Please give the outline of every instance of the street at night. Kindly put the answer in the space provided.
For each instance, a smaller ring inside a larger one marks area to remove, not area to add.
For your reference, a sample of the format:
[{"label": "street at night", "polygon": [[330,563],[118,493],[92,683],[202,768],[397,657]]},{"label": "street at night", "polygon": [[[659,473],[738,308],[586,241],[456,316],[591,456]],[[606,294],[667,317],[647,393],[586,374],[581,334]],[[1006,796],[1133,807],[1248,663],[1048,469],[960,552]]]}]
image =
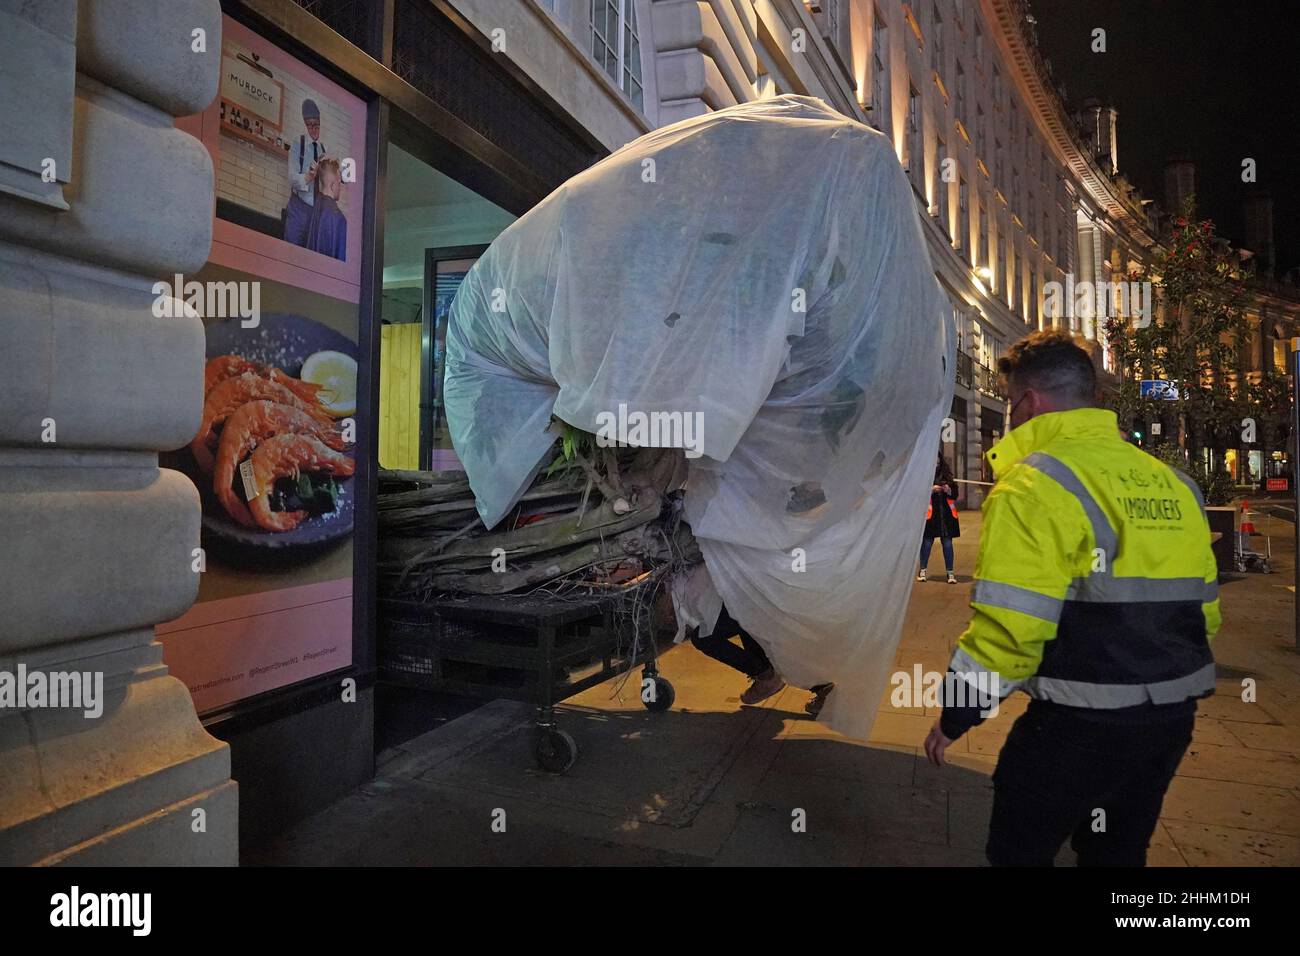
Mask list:
[{"label": "street at night", "polygon": [[[439,918],[507,891],[473,882],[482,871],[519,870],[532,889],[509,923],[552,926],[584,869],[852,870],[865,906],[818,906],[859,928],[1037,939],[1179,930],[1226,940],[1284,926],[1288,875],[1300,862],[1300,264],[1299,9],[1278,0],[0,0],[0,564],[0,863],[10,875],[0,906],[17,933],[75,930],[215,942],[376,943],[374,916]],[[456,885],[403,872],[458,869]]]}]

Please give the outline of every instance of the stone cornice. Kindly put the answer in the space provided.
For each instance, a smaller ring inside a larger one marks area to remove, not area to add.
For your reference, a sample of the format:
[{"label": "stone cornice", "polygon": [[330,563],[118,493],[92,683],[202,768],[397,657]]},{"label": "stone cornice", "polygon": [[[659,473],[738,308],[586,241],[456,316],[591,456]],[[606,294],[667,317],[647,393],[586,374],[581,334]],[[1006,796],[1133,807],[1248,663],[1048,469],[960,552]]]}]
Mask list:
[{"label": "stone cornice", "polygon": [[1067,166],[1090,199],[1139,246],[1150,249],[1157,242],[1148,225],[1117,192],[1113,183],[1084,151],[1074,135],[1074,124],[1056,91],[1045,78],[1038,52],[1029,42],[1022,27],[1027,10],[1021,0],[980,0],[985,16],[994,29],[994,41],[998,44],[1004,61],[1013,71],[1008,78],[1020,91],[1022,98],[1032,111],[1040,131],[1044,133],[1057,158]]}]

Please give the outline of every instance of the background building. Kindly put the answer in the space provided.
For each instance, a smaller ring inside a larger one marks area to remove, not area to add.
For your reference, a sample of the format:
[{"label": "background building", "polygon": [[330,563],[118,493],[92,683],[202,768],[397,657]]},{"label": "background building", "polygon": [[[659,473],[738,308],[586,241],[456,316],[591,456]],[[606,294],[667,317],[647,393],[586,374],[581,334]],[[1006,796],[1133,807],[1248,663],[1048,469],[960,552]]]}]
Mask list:
[{"label": "background building", "polygon": [[[1104,328],[1095,320],[1043,315],[1043,286],[1068,276],[1103,281],[1127,271],[1156,240],[1150,210],[1117,173],[1117,118],[1114,109],[1091,103],[1085,112],[1091,136],[1080,136],[1079,118],[1067,112],[1036,50],[1027,8],[1012,0],[877,0],[708,0],[461,0],[454,5],[487,37],[500,28],[506,42],[502,52],[611,150],[651,127],[743,101],[785,93],[812,94],[888,135],[911,180],[937,275],[948,295],[961,336],[952,429],[945,450],[958,475],[972,481],[989,480],[981,455],[1003,433],[1005,410],[994,369],[1002,350],[1029,331],[1060,322],[1094,342],[1108,368]],[[970,506],[982,500],[980,485],[965,485],[963,497]]]}]

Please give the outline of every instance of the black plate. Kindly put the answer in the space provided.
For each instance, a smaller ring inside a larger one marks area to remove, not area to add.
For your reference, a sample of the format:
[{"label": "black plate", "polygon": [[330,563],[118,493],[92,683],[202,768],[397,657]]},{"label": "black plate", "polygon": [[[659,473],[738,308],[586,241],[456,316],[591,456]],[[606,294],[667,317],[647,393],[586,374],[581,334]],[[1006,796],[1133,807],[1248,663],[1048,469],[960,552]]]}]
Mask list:
[{"label": "black plate", "polygon": [[[338,511],[328,514],[309,517],[291,531],[276,532],[244,527],[229,517],[213,492],[211,477],[202,475],[187,449],[182,456],[188,466],[184,468],[199,488],[203,502],[202,524],[205,548],[211,545],[267,555],[313,552],[350,534],[353,526],[355,478],[339,479]],[[357,359],[357,346],[340,333],[304,316],[280,313],[262,314],[259,327],[242,329],[239,318],[207,325],[206,358],[235,353],[253,361],[271,364],[297,378],[307,357],[319,351],[337,351]],[[355,459],[353,446],[344,453]]]}]

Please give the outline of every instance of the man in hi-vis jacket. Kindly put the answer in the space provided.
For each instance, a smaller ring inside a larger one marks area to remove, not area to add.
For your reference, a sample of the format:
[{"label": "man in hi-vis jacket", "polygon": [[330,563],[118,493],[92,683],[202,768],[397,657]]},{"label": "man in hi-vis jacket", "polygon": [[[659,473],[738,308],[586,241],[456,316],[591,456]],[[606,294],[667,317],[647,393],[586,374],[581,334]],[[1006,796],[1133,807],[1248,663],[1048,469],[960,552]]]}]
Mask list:
[{"label": "man in hi-vis jacket", "polygon": [[983,505],[983,525],[971,605],[975,614],[953,653],[942,714],[925,741],[927,756],[941,766],[947,746],[985,717],[998,700],[1021,688],[1033,699],[1016,721],[998,758],[987,855],[993,865],[1050,865],[1068,836],[1081,865],[1143,866],[1165,793],[1192,736],[1197,699],[1215,691],[1215,667],[1209,644],[1220,624],[1216,566],[1201,496],[1193,480],[1122,440],[1114,413],[1095,406],[1096,372],[1087,354],[1062,330],[1035,332],[1012,347],[998,365],[1008,387],[1012,430],[988,452],[996,483]]}]

